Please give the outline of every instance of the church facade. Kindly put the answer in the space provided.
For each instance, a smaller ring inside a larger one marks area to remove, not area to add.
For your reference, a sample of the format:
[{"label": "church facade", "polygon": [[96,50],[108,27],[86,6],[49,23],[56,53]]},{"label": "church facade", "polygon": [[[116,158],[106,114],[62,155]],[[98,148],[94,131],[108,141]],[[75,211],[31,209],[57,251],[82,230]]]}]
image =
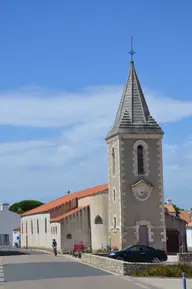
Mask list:
[{"label": "church facade", "polygon": [[163,132],[161,128],[153,118],[150,113],[135,69],[134,62],[131,61],[128,77],[124,87],[114,124],[107,135],[106,140],[108,148],[108,185],[103,185],[81,191],[75,193],[71,193],[25,213],[21,217],[21,246],[31,248],[42,248],[51,249],[51,243],[53,238],[57,240],[59,250],[64,252],[72,249],[75,242],[83,241],[85,247],[89,247],[93,251],[100,249],[107,244],[119,249],[134,244],[143,244],[166,250],[168,238],[166,233],[169,229],[179,232],[177,235],[178,242],[185,242],[185,222],[174,215],[174,221],[170,221],[170,215],[164,204],[164,200],[162,158],[162,142]]}]

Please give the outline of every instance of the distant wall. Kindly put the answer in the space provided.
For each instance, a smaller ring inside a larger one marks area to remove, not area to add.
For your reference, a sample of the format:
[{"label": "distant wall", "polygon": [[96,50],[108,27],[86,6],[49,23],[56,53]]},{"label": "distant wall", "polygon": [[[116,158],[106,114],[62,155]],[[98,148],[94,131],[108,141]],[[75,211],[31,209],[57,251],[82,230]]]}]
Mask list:
[{"label": "distant wall", "polygon": [[189,252],[192,252],[192,227],[188,227],[187,225],[186,229],[187,243],[187,248]]},{"label": "distant wall", "polygon": [[[0,244],[0,248],[11,247],[13,246],[13,229],[19,226],[20,224],[20,215],[16,213],[9,211],[9,207],[8,206],[4,206],[0,211],[0,233],[1,237]],[[3,240],[2,240],[4,236],[2,235],[9,235],[9,244],[5,245]]]}]

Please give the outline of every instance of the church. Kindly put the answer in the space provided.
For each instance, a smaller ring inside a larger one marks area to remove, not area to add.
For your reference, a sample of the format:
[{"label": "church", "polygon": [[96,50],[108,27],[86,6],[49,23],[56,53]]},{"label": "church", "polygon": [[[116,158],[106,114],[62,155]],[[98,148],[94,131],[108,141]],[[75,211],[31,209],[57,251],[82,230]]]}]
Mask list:
[{"label": "church", "polygon": [[100,249],[107,244],[120,249],[133,244],[143,244],[177,253],[181,244],[186,248],[186,222],[176,214],[170,200],[165,205],[164,200],[162,155],[162,144],[163,132],[161,128],[151,115],[138,78],[133,59],[131,59],[128,76],[122,94],[114,123],[106,136],[106,141],[108,149],[108,184],[101,185],[66,195],[27,212],[21,215],[21,247],[27,248],[51,249],[52,238],[57,240],[59,252],[67,252],[72,249],[75,243],[83,242],[84,246],[94,252]]}]

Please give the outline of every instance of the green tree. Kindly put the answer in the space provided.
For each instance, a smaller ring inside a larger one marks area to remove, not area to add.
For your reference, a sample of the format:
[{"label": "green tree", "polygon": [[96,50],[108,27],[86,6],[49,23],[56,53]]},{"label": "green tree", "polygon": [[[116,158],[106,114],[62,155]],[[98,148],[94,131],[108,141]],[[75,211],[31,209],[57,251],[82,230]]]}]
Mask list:
[{"label": "green tree", "polygon": [[174,204],[172,204],[174,208],[176,211],[180,211],[185,210],[178,207]]},{"label": "green tree", "polygon": [[39,201],[35,200],[25,200],[21,201],[10,206],[9,210],[16,213],[21,214],[27,211],[35,208],[42,205],[43,203]]}]

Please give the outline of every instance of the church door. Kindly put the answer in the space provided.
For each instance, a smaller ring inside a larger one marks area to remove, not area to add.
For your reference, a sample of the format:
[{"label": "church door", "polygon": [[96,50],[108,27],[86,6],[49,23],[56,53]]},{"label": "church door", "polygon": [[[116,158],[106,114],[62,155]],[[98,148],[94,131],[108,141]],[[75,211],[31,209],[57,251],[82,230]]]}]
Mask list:
[{"label": "church door", "polygon": [[141,225],[139,228],[139,243],[140,245],[144,245],[148,246],[149,244],[148,229],[149,228],[145,225]]}]

